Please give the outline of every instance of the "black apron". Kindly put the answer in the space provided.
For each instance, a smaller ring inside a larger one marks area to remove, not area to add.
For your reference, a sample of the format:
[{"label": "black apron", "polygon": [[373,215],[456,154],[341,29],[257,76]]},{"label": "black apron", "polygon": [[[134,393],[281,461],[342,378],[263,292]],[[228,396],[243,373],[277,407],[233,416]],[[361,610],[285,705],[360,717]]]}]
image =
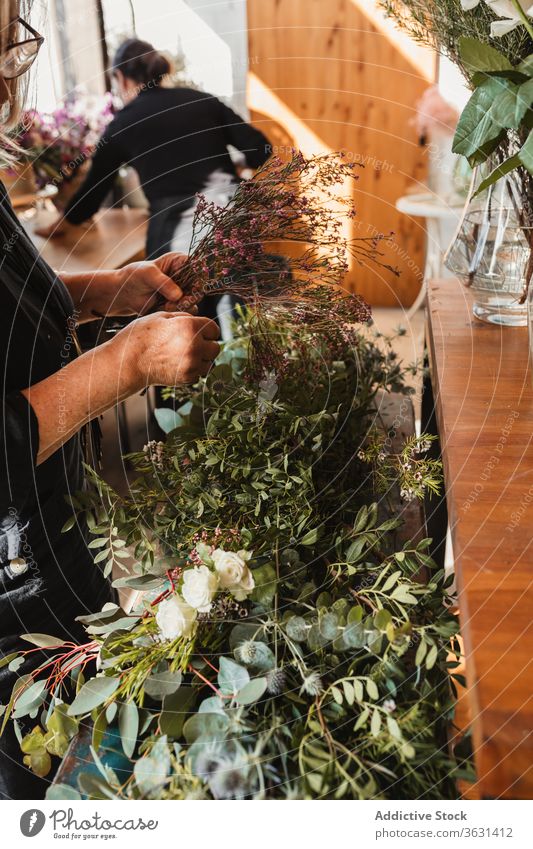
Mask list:
[{"label": "black apron", "polygon": [[[83,522],[64,535],[60,530],[73,511],[65,497],[82,488],[84,482],[80,435],[73,437],[43,463],[36,467],[39,439],[37,419],[21,390],[57,372],[77,355],[73,329],[74,306],[67,289],[41,257],[14,214],[5,189],[0,182],[0,328],[2,408],[2,425],[0,436],[0,656],[31,646],[18,638],[21,633],[40,632],[77,641],[84,641],[84,631],[75,619],[78,615],[99,610],[105,602],[114,598],[110,585],[94,562],[86,542],[86,529]],[[0,743],[0,798],[37,798],[44,795],[47,783],[34,777],[21,765],[22,757],[9,723]],[[5,666],[0,672],[0,700],[6,705],[15,679]],[[44,654],[35,652],[35,664],[43,662]],[[61,410],[50,410],[50,415],[61,415]],[[25,664],[18,674],[29,671]]]}]

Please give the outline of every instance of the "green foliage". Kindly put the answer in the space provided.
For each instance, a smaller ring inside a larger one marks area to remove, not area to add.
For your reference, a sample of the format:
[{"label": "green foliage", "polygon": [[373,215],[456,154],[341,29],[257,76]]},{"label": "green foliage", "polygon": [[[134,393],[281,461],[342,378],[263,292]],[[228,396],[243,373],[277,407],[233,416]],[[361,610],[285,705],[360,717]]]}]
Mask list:
[{"label": "green foliage", "polygon": [[[452,148],[455,153],[464,155],[472,166],[484,163],[491,155],[497,164],[477,187],[476,194],[484,192],[509,174],[514,182],[509,188],[509,194],[518,189],[519,202],[518,223],[531,226],[533,219],[533,137],[531,133],[533,125],[533,66],[530,55],[517,64],[516,57],[512,57],[513,65],[505,54],[488,45],[471,38],[462,38],[459,44],[459,53],[470,74],[471,83],[474,90],[459,119]],[[528,230],[525,235],[530,243]]]},{"label": "green foliage", "polygon": [[510,189],[519,197],[518,224],[531,227],[533,220],[533,142],[528,138],[533,126],[533,56],[532,26],[526,16],[525,23],[500,38],[491,36],[491,24],[500,16],[483,1],[471,9],[463,9],[459,0],[381,0],[381,4],[394,19],[421,43],[433,46],[453,60],[463,72],[473,92],[459,119],[453,144],[453,151],[466,157],[472,167],[482,164],[491,156],[496,163],[491,172],[478,186],[477,194],[489,188],[510,173],[517,186]]},{"label": "green foliage", "polygon": [[[78,521],[88,514],[96,552],[113,548],[108,539],[122,539],[137,561],[136,576],[164,584],[131,615],[112,605],[81,619],[92,639],[81,651],[81,665],[99,655],[99,675],[86,683],[77,679],[78,692],[66,714],[94,719],[93,753],[100,775],[82,773],[79,791],[91,798],[225,799],[258,798],[455,798],[455,776],[466,774],[447,747],[447,730],[454,713],[453,672],[457,621],[446,605],[447,580],[428,555],[429,539],[413,542],[400,538],[402,502],[439,489],[439,464],[427,459],[428,438],[412,438],[396,451],[379,425],[375,399],[378,390],[403,387],[401,371],[386,341],[360,331],[349,333],[342,347],[277,326],[288,350],[284,374],[260,394],[246,373],[246,325],[243,320],[239,338],[228,346],[210,377],[180,400],[180,419],[164,445],[133,457],[139,475],[130,497],[120,498],[94,475],[95,491],[75,503]],[[182,571],[198,563],[215,568],[214,548],[234,553],[246,548],[255,589],[242,601],[223,594],[198,619],[193,634],[163,640],[157,618],[160,605],[180,591]],[[134,760],[133,776],[124,783],[106,766],[101,741],[108,723],[117,721],[125,754]],[[46,695],[27,678],[22,687],[30,704]]]},{"label": "green foliage", "polygon": [[[83,493],[83,505],[73,503],[79,513],[86,512],[98,555],[109,570],[125,550],[109,544],[111,534],[134,551],[139,572],[161,577],[190,548],[199,526],[211,536],[217,527],[239,528],[245,546],[253,538],[255,556],[270,552],[275,544],[282,550],[296,544],[312,546],[322,538],[326,549],[335,527],[350,519],[351,512],[371,494],[377,484],[358,458],[356,449],[365,441],[371,419],[375,419],[374,397],[380,388],[405,391],[401,371],[388,340],[360,331],[353,333],[341,352],[331,351],[326,340],[314,337],[306,339],[288,327],[266,325],[262,331],[282,336],[287,351],[286,370],[272,400],[264,399],[256,384],[247,380],[245,371],[249,344],[247,324],[243,321],[240,338],[226,347],[221,362],[179,408],[181,422],[170,434],[156,461],[149,452],[130,456],[140,474],[127,498],[118,498],[106,484],[89,472],[96,486],[93,495]],[[388,480],[396,479],[395,457],[387,465]],[[266,596],[269,582],[261,581]],[[168,558],[161,558],[161,543]]]},{"label": "green foliage", "polygon": [[[45,777],[50,772],[52,764],[51,756],[62,757],[66,754],[69,744],[78,731],[78,722],[67,714],[67,705],[60,703],[49,714],[46,723],[46,731],[36,725],[32,731],[23,737],[20,743],[21,749],[24,754],[24,764],[40,777]],[[44,681],[39,683],[44,685]]]}]

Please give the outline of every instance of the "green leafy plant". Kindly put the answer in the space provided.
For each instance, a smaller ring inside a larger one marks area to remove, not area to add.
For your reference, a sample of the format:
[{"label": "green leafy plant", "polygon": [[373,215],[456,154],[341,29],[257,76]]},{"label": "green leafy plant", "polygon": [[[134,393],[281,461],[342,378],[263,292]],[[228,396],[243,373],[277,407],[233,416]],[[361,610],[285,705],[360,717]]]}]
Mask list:
[{"label": "green leafy plant", "polygon": [[[55,710],[77,722],[93,719],[92,752],[98,774],[82,771],[78,789],[54,786],[49,798],[232,798],[454,798],[457,777],[471,777],[471,768],[448,747],[447,734],[454,713],[454,681],[458,676],[457,619],[449,609],[446,592],[449,582],[427,554],[430,541],[401,538],[401,515],[405,502],[439,488],[440,464],[426,458],[427,437],[413,438],[397,449],[379,414],[379,393],[390,389],[408,391],[389,341],[368,330],[346,326],[329,337],[289,321],[261,318],[259,341],[255,314],[242,314],[236,340],[226,346],[212,374],[164,415],[168,439],[132,457],[139,476],[126,497],[120,497],[93,473],[94,490],[75,499],[76,521],[87,518],[100,563],[120,565],[114,553],[129,550],[135,559],[134,574],[119,578],[115,584],[147,590],[131,614],[112,604],[82,618],[89,640],[84,646],[64,645],[45,635],[27,635],[49,655],[37,669],[31,665],[32,649],[9,659],[21,672],[4,719],[25,715],[41,719],[30,740],[43,760],[36,765],[43,773],[48,763],[42,749]],[[131,771],[126,781],[106,762],[105,734],[116,728]],[[263,359],[270,350],[269,338],[285,353],[281,370],[273,373]],[[84,679],[86,666],[96,665],[96,677]]]}]

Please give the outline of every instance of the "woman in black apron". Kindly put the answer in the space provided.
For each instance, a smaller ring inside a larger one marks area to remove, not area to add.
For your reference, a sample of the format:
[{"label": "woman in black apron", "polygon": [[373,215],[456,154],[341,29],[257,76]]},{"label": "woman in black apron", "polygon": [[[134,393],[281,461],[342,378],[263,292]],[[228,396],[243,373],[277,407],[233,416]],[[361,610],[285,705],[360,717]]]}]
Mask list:
[{"label": "woman in black apron", "polygon": [[[218,351],[216,324],[207,319],[174,312],[182,293],[170,278],[183,259],[171,254],[153,263],[133,264],[118,272],[93,272],[58,276],[46,265],[20,224],[0,182],[0,325],[2,412],[0,435],[0,658],[29,645],[20,641],[20,633],[38,632],[75,640],[85,639],[75,617],[98,609],[113,597],[110,585],[95,565],[86,544],[86,526],[81,522],[65,535],[60,530],[72,512],[65,497],[84,487],[81,434],[95,416],[149,384],[191,382],[207,372]],[[18,17],[23,0],[0,3],[0,106],[16,120],[17,82],[35,57],[43,38]],[[43,798],[47,785],[22,766],[19,746],[10,723],[0,741],[0,798]],[[78,357],[75,324],[106,312],[129,315],[150,310],[161,295],[167,311],[139,318],[103,346]],[[0,671],[0,702],[6,705],[17,676],[5,666]],[[35,651],[35,665],[44,661],[45,654]],[[31,671],[25,664],[19,674]]]}]

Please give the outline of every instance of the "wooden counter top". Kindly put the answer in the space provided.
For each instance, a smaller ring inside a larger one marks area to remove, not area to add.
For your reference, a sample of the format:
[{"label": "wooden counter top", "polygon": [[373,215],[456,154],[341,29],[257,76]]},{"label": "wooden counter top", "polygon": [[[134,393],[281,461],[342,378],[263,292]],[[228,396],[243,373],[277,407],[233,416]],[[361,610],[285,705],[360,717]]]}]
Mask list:
[{"label": "wooden counter top", "polygon": [[465,645],[468,694],[473,722],[473,736],[479,791],[482,798],[533,798],[533,665],[532,661],[533,613],[533,393],[528,358],[528,334],[526,328],[501,328],[479,322],[471,315],[472,293],[457,280],[431,281],[428,296],[428,340],[432,383],[444,466],[446,494],[456,570],[461,627]]},{"label": "wooden counter top", "polygon": [[144,210],[124,208],[113,210],[103,210],[97,214],[93,220],[60,237],[52,239],[44,239],[33,232],[35,226],[42,226],[51,221],[58,214],[47,210],[39,212],[35,217],[25,218],[22,213],[20,220],[46,261],[57,271],[77,272],[100,268],[119,268],[126,264],[143,258],[145,246],[148,216]]}]

